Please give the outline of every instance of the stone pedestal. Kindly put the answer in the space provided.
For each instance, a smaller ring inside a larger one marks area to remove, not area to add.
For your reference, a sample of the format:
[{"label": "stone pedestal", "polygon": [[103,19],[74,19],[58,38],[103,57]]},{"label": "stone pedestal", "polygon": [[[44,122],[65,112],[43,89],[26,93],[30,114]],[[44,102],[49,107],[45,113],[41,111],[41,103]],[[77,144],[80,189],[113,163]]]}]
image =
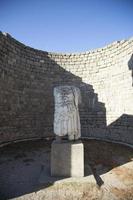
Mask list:
[{"label": "stone pedestal", "polygon": [[51,176],[64,177],[83,177],[84,175],[84,147],[82,142],[80,141],[71,142],[69,141],[64,141],[58,142],[60,141],[55,141],[52,143],[51,156]]}]

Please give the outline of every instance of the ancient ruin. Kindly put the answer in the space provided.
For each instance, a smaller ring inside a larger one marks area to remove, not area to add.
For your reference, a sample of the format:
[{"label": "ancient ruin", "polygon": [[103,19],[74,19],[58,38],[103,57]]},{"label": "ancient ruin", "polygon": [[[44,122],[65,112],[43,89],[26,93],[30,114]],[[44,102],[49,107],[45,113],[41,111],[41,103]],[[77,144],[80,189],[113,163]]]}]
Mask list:
[{"label": "ancient ruin", "polygon": [[[90,199],[107,200],[132,199],[133,189],[133,108],[132,104],[133,100],[133,38],[126,40],[118,41],[99,49],[81,53],[57,53],[38,50],[27,46],[12,38],[9,34],[0,32],[0,199],[8,199],[12,198],[24,200],[33,199],[46,199],[50,200],[59,199],[82,199],[80,200]],[[60,108],[61,112],[55,108],[55,101],[57,108],[60,102],[60,94],[56,103],[57,92],[57,88],[65,88],[66,85],[69,89],[68,96],[66,94],[63,102],[68,103],[72,111],[68,118],[69,112]],[[53,143],[56,136],[65,136],[68,134],[69,144],[65,149],[60,141]],[[72,114],[77,117],[73,131],[71,131],[73,127],[65,122],[61,128],[62,121],[71,118]],[[56,168],[52,168],[52,174],[71,176],[73,178],[57,177],[51,177],[51,156],[52,154],[52,163],[56,162]],[[59,162],[55,159],[57,155],[64,159],[64,151],[67,158],[64,162]],[[75,144],[80,146],[80,153],[73,153],[78,151],[77,148],[75,152]],[[72,98],[72,90],[77,91],[76,98]],[[57,143],[62,145],[59,148],[55,147]],[[82,100],[80,100],[79,90],[81,94]],[[64,114],[60,120],[62,111]],[[71,100],[67,102],[69,96]],[[59,168],[60,163],[63,167]],[[69,127],[69,131],[65,130]],[[84,152],[82,151],[84,144]]]},{"label": "ancient ruin", "polygon": [[112,141],[116,141],[133,144],[132,130],[133,132],[133,108],[132,104],[133,94],[133,72],[133,39],[126,40],[115,42],[105,47],[82,53],[76,53],[66,54],[45,52],[28,47],[17,41],[9,35],[1,32],[0,35],[0,64],[1,68],[0,91],[1,95],[0,120],[0,141],[1,143],[18,140],[33,138],[40,138],[49,136],[53,136],[54,102],[53,91],[54,87],[62,85],[72,85],[77,87],[80,89],[82,97],[82,102],[79,109],[81,124],[81,133],[82,137],[91,137],[101,139],[106,139]]}]

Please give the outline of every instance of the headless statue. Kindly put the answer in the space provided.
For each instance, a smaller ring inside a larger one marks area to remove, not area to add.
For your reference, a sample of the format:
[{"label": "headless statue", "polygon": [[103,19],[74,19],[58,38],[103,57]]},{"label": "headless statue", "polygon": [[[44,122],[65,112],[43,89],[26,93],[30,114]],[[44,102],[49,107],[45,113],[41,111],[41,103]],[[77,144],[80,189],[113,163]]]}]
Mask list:
[{"label": "headless statue", "polygon": [[74,86],[59,86],[54,88],[55,109],[54,116],[54,132],[56,135],[56,139],[61,140],[61,136],[62,136],[68,135],[68,140],[75,140],[79,139],[81,135],[80,124],[80,119],[79,115],[78,104],[81,103],[81,96],[79,88],[78,88]]}]

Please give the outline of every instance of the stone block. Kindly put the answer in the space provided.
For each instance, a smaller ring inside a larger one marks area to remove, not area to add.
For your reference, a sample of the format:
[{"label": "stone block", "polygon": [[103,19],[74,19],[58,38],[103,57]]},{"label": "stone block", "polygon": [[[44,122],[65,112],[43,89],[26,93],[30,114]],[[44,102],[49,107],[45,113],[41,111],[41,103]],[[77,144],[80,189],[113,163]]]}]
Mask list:
[{"label": "stone block", "polygon": [[65,141],[59,142],[55,141],[52,143],[51,156],[51,174],[52,176],[63,177],[83,177],[84,175],[84,147],[82,142],[80,141],[71,142],[69,141]]}]

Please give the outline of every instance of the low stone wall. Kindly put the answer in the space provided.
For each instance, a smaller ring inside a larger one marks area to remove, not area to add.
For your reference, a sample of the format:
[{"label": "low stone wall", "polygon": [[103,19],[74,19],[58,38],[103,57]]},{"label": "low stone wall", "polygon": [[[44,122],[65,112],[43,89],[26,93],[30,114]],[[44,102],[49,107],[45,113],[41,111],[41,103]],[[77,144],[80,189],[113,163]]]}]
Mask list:
[{"label": "low stone wall", "polygon": [[111,140],[133,144],[133,108],[132,104],[133,100],[133,39],[125,40],[113,43],[107,46],[106,47],[83,53],[69,54],[51,53],[38,50],[28,47],[14,39],[9,35],[1,32],[0,35],[0,143],[2,143],[19,139],[46,137],[54,136],[53,129],[53,116],[54,110],[53,87],[59,85],[74,85],[80,88],[82,96],[82,103],[80,107],[80,112],[82,136],[87,137],[92,137]]}]

